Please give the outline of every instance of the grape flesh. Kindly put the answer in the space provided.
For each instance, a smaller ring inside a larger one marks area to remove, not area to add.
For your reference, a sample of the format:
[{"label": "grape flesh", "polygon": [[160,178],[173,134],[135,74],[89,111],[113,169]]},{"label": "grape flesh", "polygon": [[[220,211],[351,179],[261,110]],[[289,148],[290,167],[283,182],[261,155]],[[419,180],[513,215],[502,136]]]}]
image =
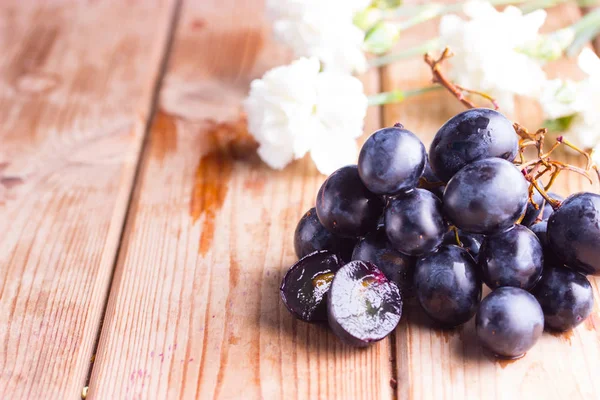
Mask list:
[{"label": "grape flesh", "polygon": [[583,192],[572,195],[562,202],[559,208],[552,213],[548,221],[547,234],[549,244],[554,253],[568,266],[585,274],[600,275],[600,195],[587,192]]},{"label": "grape flesh", "polygon": [[383,202],[381,198],[367,189],[359,178],[357,165],[350,165],[339,169],[330,175],[321,186],[316,199],[316,209],[319,221],[329,231],[339,236],[350,237],[362,236],[375,228],[383,209]]},{"label": "grape flesh", "polygon": [[475,161],[492,157],[498,157],[512,162],[518,153],[518,139],[512,124],[508,119],[498,112],[490,109],[482,108],[475,108],[463,112],[453,117],[442,126],[433,139],[429,153],[429,159],[432,169],[438,177],[447,182],[462,168]]},{"label": "grape flesh", "polygon": [[417,262],[415,273],[415,290],[417,298],[422,308],[434,321],[445,326],[454,326],[462,324],[469,320],[475,313],[481,299],[482,284],[479,277],[476,264],[467,251],[456,245],[443,246],[436,251],[421,258]]},{"label": "grape flesh", "polygon": [[410,131],[397,127],[379,129],[367,139],[360,152],[358,163],[358,171],[363,182],[370,191],[377,194],[394,194],[415,187],[423,173],[427,156],[425,148],[421,141]]},{"label": "grape flesh", "polygon": [[585,276],[575,271],[562,267],[550,267],[545,269],[542,278],[536,287],[533,293],[540,304],[544,313],[545,323],[546,328],[562,331],[566,331],[572,329],[581,323],[591,314],[594,304],[593,291],[590,283]]},{"label": "grape flesh", "polygon": [[391,281],[397,284],[404,297],[408,294],[412,288],[415,259],[414,258],[401,253],[394,249],[388,239],[384,229],[380,229],[367,235],[356,243],[352,256],[352,260],[368,261],[376,265],[386,276]]},{"label": "grape flesh", "polygon": [[339,255],[341,259],[349,261],[354,247],[355,241],[351,239],[339,237],[325,229],[319,221],[317,216],[316,209],[313,207],[303,215],[298,224],[294,234],[294,244],[296,255],[300,258],[319,250],[328,250]]},{"label": "grape flesh", "polygon": [[389,281],[383,273],[372,263],[361,261],[352,261],[341,268],[336,274],[332,281],[327,304],[329,326],[340,339],[347,344],[359,347],[363,347],[384,338],[395,329],[399,322],[402,314],[402,298],[399,289],[395,283]]},{"label": "grape flesh", "polygon": [[489,158],[471,163],[458,172],[447,184],[443,197],[445,215],[455,226],[469,233],[490,234],[507,229],[515,223],[525,211],[528,199],[528,185],[525,179],[518,169],[509,162],[499,158]]},{"label": "grape flesh", "polygon": [[522,289],[511,287],[502,287],[495,290],[482,300],[476,316],[476,333],[481,344],[499,357],[508,358],[519,358],[535,344],[542,334],[544,327],[544,315],[541,307],[533,295]]},{"label": "grape flesh", "polygon": [[280,292],[282,300],[287,309],[298,319],[309,322],[326,320],[326,300],[333,276],[337,272],[341,266],[339,258],[334,254],[326,250],[314,252],[302,258],[288,270],[283,279],[280,288]]},{"label": "grape flesh", "polygon": [[435,250],[442,242],[447,226],[442,215],[442,203],[435,195],[425,189],[415,189],[402,193],[388,201],[385,211],[385,227],[387,235],[394,248],[403,253],[412,256],[419,256]]},{"label": "grape flesh", "polygon": [[529,290],[533,288],[540,279],[543,268],[543,249],[537,236],[529,229],[520,225],[515,225],[511,229],[486,237],[480,250],[479,263],[482,273],[483,281],[492,289],[504,286],[510,286]]}]

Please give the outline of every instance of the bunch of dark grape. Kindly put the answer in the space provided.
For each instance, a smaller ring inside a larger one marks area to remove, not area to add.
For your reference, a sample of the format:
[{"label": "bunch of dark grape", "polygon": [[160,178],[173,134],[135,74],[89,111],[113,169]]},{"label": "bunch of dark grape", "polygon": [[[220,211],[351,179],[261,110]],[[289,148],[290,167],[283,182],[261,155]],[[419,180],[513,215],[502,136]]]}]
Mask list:
[{"label": "bunch of dark grape", "polygon": [[[514,358],[522,356],[536,343],[544,329],[564,331],[572,329],[589,316],[593,307],[593,290],[585,275],[600,275],[600,196],[589,192],[576,193],[565,199],[546,193],[537,170],[545,161],[522,163],[522,143],[510,121],[497,111],[476,107],[457,115],[444,124],[436,134],[428,153],[417,136],[399,124],[374,132],[363,145],[357,164],[340,168],[327,178],[318,192],[315,206],[302,217],[295,232],[295,249],[300,260],[289,269],[281,284],[281,296],[288,310],[302,321],[327,321],[333,332],[346,343],[362,347],[382,339],[394,330],[400,321],[404,300],[413,296],[428,316],[440,326],[455,327],[475,317],[477,336],[483,346],[499,357]],[[482,287],[484,283],[493,291],[482,300]]]}]

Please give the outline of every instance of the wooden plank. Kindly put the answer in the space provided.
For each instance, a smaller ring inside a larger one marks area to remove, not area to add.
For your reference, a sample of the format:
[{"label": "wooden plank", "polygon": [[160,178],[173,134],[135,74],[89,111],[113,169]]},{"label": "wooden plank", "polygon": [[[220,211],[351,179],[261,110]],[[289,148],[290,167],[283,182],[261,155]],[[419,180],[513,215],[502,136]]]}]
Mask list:
[{"label": "wooden plank", "polygon": [[[324,327],[295,321],[281,304],[278,288],[284,272],[295,260],[292,239],[297,220],[313,204],[318,187],[325,177],[318,174],[310,160],[300,160],[282,171],[272,171],[259,161],[248,143],[240,106],[251,81],[269,68],[286,62],[289,56],[274,45],[263,17],[262,1],[211,0],[200,2],[188,1],[183,5],[167,76],[161,91],[160,109],[155,118],[128,222],[90,383],[89,397],[96,399],[121,398],[266,398],[391,398],[389,340],[362,351],[343,346]],[[370,111],[367,132],[380,126],[377,108]],[[364,78],[370,91],[378,91],[377,72]]]},{"label": "wooden plank", "polygon": [[104,307],[145,128],[172,18],[173,2],[165,0],[150,5],[145,2],[126,4],[119,1],[71,2],[5,2],[0,10],[0,222],[3,231],[0,237],[0,399],[44,399],[79,398],[87,377]]},{"label": "wooden plank", "polygon": [[[499,362],[490,359],[482,352],[475,336],[473,319],[463,327],[450,331],[433,330],[430,323],[414,301],[405,310],[406,318],[396,333],[396,358],[398,381],[397,398],[404,399],[492,399],[545,398],[551,399],[580,398],[591,399],[600,397],[600,386],[596,378],[600,370],[600,331],[596,331],[600,315],[597,307],[588,321],[576,329],[572,336],[553,336],[546,333],[538,344],[522,359],[513,363]],[[438,128],[450,117],[464,108],[446,92],[434,92],[398,105],[384,107],[384,124],[389,125],[400,120],[407,128],[415,130],[428,146]],[[405,89],[424,87],[430,79],[430,73],[421,59],[416,58],[394,64],[384,70],[382,80],[384,89],[400,88]],[[576,6],[569,4],[550,10],[546,30],[552,30],[565,25],[580,15]],[[415,45],[436,34],[438,21],[434,21],[402,34],[400,48]],[[531,102],[520,102],[516,120],[534,129],[542,122],[539,107]],[[590,186],[577,176],[564,174],[555,189],[564,194],[575,191],[590,190]],[[548,72],[554,76],[582,78],[572,59],[548,65]],[[592,279],[596,298],[600,298],[597,279]],[[573,155],[562,155],[572,162],[577,161]]]}]

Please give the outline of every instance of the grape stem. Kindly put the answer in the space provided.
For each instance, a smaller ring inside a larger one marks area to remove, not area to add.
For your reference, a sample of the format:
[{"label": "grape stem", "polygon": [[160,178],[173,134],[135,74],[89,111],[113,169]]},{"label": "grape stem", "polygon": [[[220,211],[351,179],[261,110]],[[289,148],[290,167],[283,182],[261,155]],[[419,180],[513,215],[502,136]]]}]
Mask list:
[{"label": "grape stem", "polygon": [[441,64],[446,60],[454,56],[449,47],[446,47],[443,51],[438,59],[436,59],[429,53],[424,54],[424,61],[430,66],[433,75],[432,82],[437,83],[444,87],[460,101],[464,105],[468,108],[477,108],[478,106],[467,98],[464,93],[466,93],[480,96],[491,102],[495,110],[498,110],[498,105],[495,99],[491,96],[485,93],[479,91],[468,89],[456,84],[447,78],[441,69]]}]

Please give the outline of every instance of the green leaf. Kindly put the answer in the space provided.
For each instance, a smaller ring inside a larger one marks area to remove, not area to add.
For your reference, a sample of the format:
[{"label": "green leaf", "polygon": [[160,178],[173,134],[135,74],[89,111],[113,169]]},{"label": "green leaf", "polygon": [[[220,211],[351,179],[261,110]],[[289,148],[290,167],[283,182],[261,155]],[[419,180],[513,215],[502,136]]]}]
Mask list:
[{"label": "green leaf", "polygon": [[572,124],[576,116],[576,114],[566,116],[555,119],[547,120],[544,121],[543,126],[553,133],[557,133],[564,132],[568,130]]}]

